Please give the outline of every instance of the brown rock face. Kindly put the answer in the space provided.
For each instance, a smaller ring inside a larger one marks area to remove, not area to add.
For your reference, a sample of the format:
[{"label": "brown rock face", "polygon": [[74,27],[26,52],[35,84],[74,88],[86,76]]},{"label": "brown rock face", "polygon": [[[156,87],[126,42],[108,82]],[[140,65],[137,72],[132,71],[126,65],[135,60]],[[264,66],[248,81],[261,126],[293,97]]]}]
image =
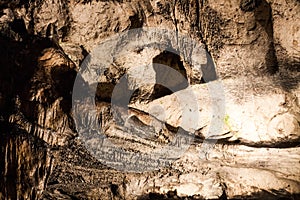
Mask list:
[{"label": "brown rock face", "polygon": [[1,179],[1,199],[35,199],[41,196],[49,177],[51,171],[53,166],[53,158],[50,153],[47,149],[47,144],[40,139],[27,134],[22,132],[21,130],[16,129],[12,131],[19,133],[17,136],[3,137],[1,141],[2,152],[4,157],[1,158],[1,170],[3,179]]},{"label": "brown rock face", "polygon": [[233,0],[223,1],[177,0],[173,1],[153,0],[140,1],[70,0],[39,0],[9,1],[5,0],[0,2],[0,167],[0,199],[175,199],[280,198],[295,199],[300,198],[300,85],[300,3],[296,0]]}]

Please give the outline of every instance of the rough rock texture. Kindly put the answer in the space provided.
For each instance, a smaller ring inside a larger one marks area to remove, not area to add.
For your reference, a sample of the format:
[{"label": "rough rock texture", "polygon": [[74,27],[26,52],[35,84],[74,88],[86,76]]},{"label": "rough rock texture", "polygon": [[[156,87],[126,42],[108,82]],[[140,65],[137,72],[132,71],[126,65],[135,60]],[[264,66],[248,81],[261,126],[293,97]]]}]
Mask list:
[{"label": "rough rock texture", "polygon": [[[1,139],[0,170],[0,199],[176,199],[279,198],[298,199],[300,194],[300,85],[300,3],[296,0],[231,0],[225,1],[201,0],[147,1],[91,0],[17,0],[13,1],[3,0],[0,4],[0,132]],[[153,27],[168,30],[169,38],[160,33],[146,39],[142,32],[138,34],[129,34],[120,39],[111,40],[126,31],[144,27]],[[92,99],[81,99],[75,107],[72,98],[74,83],[94,92]],[[127,163],[118,167],[118,157],[108,140],[128,153]],[[120,42],[112,48],[95,50],[99,43],[106,44]],[[118,169],[144,169],[149,170],[143,173],[127,172]],[[91,76],[90,69],[100,69],[100,78]],[[184,148],[179,157],[176,153],[178,143]],[[106,138],[94,138],[100,129]],[[111,163],[103,162],[106,156],[114,156]],[[123,103],[124,91],[132,94]],[[196,118],[185,117],[194,112],[199,114]],[[109,145],[102,149],[96,148],[99,143]],[[198,106],[196,110],[188,106],[196,102]],[[163,69],[164,64],[172,68],[167,71]],[[143,157],[133,157],[137,151]],[[164,82],[165,87],[152,81]],[[126,43],[136,37],[135,43]],[[83,76],[76,79],[78,71]]]}]

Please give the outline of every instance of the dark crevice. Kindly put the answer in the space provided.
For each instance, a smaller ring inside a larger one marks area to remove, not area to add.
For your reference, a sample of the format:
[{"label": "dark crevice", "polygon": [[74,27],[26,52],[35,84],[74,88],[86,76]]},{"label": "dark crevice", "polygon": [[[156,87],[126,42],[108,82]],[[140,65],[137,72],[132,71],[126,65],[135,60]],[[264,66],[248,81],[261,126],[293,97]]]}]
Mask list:
[{"label": "dark crevice", "polygon": [[110,83],[98,83],[96,93],[96,100],[98,101],[111,102],[111,98],[115,85],[116,84]]},{"label": "dark crevice", "polygon": [[48,24],[48,25],[46,29],[46,37],[50,37],[49,38],[53,36],[53,35],[57,35],[57,33],[55,25],[52,23]]},{"label": "dark crevice", "polygon": [[[125,69],[118,69],[118,75],[113,72],[108,68],[106,68],[103,73],[108,81],[110,82],[101,82],[97,83],[95,99],[98,102],[105,102],[120,105],[126,106],[130,103],[130,98],[134,91],[130,90],[127,76],[125,76]],[[85,59],[84,62],[88,62],[83,66],[88,66],[90,62]],[[99,69],[98,76],[102,73]],[[89,87],[94,89],[94,86]]]},{"label": "dark crevice", "polygon": [[227,190],[227,186],[225,182],[223,180],[219,173],[217,173],[218,178],[220,182],[220,187],[221,185],[222,191],[223,191],[221,197],[220,195],[219,200],[227,200],[228,199],[226,191]]},{"label": "dark crevice", "polygon": [[293,140],[288,141],[272,143],[258,143],[252,144],[247,142],[241,141],[239,144],[251,147],[260,148],[280,148],[278,149],[283,148],[281,149],[287,148],[291,148],[300,147],[300,141],[299,139],[297,140],[291,141]]},{"label": "dark crevice", "polygon": [[171,95],[173,92],[168,88],[164,86],[159,84],[155,84],[154,89],[154,91],[152,95],[151,94],[151,99],[156,99],[160,98],[164,96]]},{"label": "dark crevice", "polygon": [[289,58],[288,54],[284,48],[281,45],[277,44],[276,45],[277,52],[276,53],[280,55],[280,60],[278,60],[278,61],[280,68],[279,73],[275,74],[272,78],[273,82],[284,90],[288,92],[295,89],[299,86],[300,78],[300,63]]},{"label": "dark crevice", "polygon": [[[189,84],[187,80],[187,73],[182,60],[179,55],[171,52],[175,51],[170,49],[169,51],[164,51],[160,54],[153,58],[153,68],[155,72],[156,83],[153,87],[153,92],[150,94],[143,91],[138,88],[134,90],[129,89],[128,84],[128,79],[124,76],[120,79],[114,75],[108,70],[104,71],[104,75],[112,82],[108,83],[98,83],[97,88],[96,97],[96,101],[112,102],[114,104],[123,105],[127,105],[132,102],[141,101],[151,101],[173,93],[183,89],[187,88]],[[205,83],[216,79],[216,74],[212,60],[209,60],[208,64],[202,67]]]},{"label": "dark crevice", "polygon": [[114,184],[110,184],[111,191],[114,196],[120,196],[118,190],[119,186],[118,188],[118,185]]},{"label": "dark crevice", "polygon": [[89,52],[85,49],[83,45],[80,45],[81,51],[81,55],[82,53],[83,58],[79,60],[79,66],[84,67],[82,65],[84,61],[88,64],[89,63],[91,58],[89,57],[87,56],[89,56]]},{"label": "dark crevice", "polygon": [[259,148],[276,148],[280,149],[291,148],[300,147],[300,140],[289,141],[281,142],[277,142],[269,143],[265,142],[257,143],[249,142],[241,140],[228,141],[229,138],[219,139],[205,139],[201,134],[196,136],[195,135],[194,143],[196,144],[203,143],[204,140],[208,141],[206,142],[211,142],[217,144],[231,145],[235,145],[237,144],[246,146],[250,147]]},{"label": "dark crevice", "polygon": [[[28,92],[30,89],[30,81],[33,76],[35,70],[35,66],[38,66],[37,60],[44,48],[48,48],[53,46],[53,44],[50,40],[43,38],[36,37],[30,38],[28,40],[20,42],[13,41],[13,39],[1,36],[0,37],[0,44],[1,42],[0,51],[1,54],[0,65],[4,67],[0,67],[0,79],[2,80],[0,88],[0,93],[4,95],[5,101],[0,103],[0,104],[4,103],[0,107],[0,112],[3,108],[3,114],[8,115],[13,112],[16,97],[18,96],[22,101],[28,98]],[[13,50],[18,48],[18,51]],[[8,73],[11,76],[7,76]],[[30,52],[30,54],[27,53]]]},{"label": "dark crevice", "polygon": [[181,90],[187,87],[188,87],[187,74],[182,61],[181,60],[180,56],[174,53],[167,51],[163,51],[163,52],[154,58],[153,59],[153,67],[156,74],[156,84],[154,87],[154,91],[152,95],[151,99],[154,99],[162,97],[173,93],[174,92]]},{"label": "dark crevice", "polygon": [[11,22],[10,26],[12,30],[13,31],[19,34],[22,38],[26,37],[28,33],[27,34],[27,30],[23,19],[16,19],[12,22]]},{"label": "dark crevice", "polygon": [[[200,5],[199,1],[201,0],[195,0],[196,4],[196,9],[195,7],[196,11],[196,20],[195,24],[196,26],[194,28],[199,35],[201,35],[200,32],[200,28],[199,30],[200,24]],[[202,40],[202,37],[199,38]]]},{"label": "dark crevice", "polygon": [[135,14],[129,17],[130,22],[130,26],[129,29],[133,29],[142,28],[144,21],[144,14],[142,13],[135,13]]},{"label": "dark crevice", "polygon": [[[270,4],[264,0],[251,0],[253,1],[256,9],[252,8],[254,9],[254,14],[256,22],[260,24],[265,30],[266,34],[267,32],[269,42],[268,51],[265,57],[267,69],[267,73],[271,74],[271,75],[276,73],[279,70],[277,58],[274,46],[274,37],[273,33],[274,33],[273,27],[273,23],[272,10]],[[266,19],[265,15],[266,16],[268,17]]]},{"label": "dark crevice", "polygon": [[269,191],[265,190],[262,190],[258,192],[254,193],[249,194],[251,195],[237,196],[231,199],[267,199],[288,200],[293,200],[300,199],[300,193],[291,194],[291,193],[283,189],[280,189],[278,190],[273,189]]},{"label": "dark crevice", "polygon": [[266,67],[265,74],[275,75],[271,78],[275,84],[280,86],[283,90],[288,91],[292,90],[298,87],[300,79],[294,72],[299,72],[299,63],[289,60],[288,55],[284,49],[278,44],[274,44],[273,16],[272,9],[269,3],[265,0],[245,0],[240,3],[246,1],[252,9],[240,8],[246,12],[253,11],[255,18],[256,22],[261,25],[264,29],[268,36],[269,43],[268,46],[268,50],[265,57]]},{"label": "dark crevice", "polygon": [[[221,17],[219,13],[214,10],[207,5],[205,0],[196,0],[197,13],[196,11],[197,17],[197,35],[200,39],[204,45],[205,51],[206,49],[207,63],[201,66],[201,71],[202,69],[203,76],[200,81],[200,83],[205,83],[216,80],[218,79],[216,69],[214,62],[212,58],[218,54],[220,49],[224,46],[223,40],[226,36],[222,34],[221,28],[226,25],[225,20]],[[211,55],[213,51],[214,55]]]},{"label": "dark crevice", "polygon": [[213,60],[210,54],[209,54],[207,50],[206,53],[207,63],[205,65],[201,65],[202,77],[200,81],[200,83],[207,83],[211,81],[217,80],[218,76],[217,78],[216,68]]}]

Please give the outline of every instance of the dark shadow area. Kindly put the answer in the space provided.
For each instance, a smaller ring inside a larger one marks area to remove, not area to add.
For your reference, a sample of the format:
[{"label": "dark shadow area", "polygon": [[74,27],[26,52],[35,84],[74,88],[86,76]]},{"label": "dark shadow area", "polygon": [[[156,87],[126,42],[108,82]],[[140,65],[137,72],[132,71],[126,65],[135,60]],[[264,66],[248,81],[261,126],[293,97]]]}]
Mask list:
[{"label": "dark shadow area", "polygon": [[[96,88],[96,94],[92,94],[95,86],[94,85],[90,86],[90,91],[91,89],[89,96],[92,97],[95,95],[95,98],[96,102],[104,102],[116,104],[121,105],[125,105],[127,106],[130,101],[130,97],[134,91],[131,91],[128,85],[128,80],[126,75],[125,74],[126,71],[123,69],[119,69],[118,74],[111,72],[109,68],[105,68],[104,72],[101,72],[101,68],[99,65],[98,68],[99,72],[97,72],[99,76],[103,73],[103,74],[106,78],[107,82],[98,82]],[[84,61],[84,63],[80,66],[84,67],[83,70],[84,70],[89,67],[90,57],[89,55]],[[77,82],[74,83],[77,84]]]},{"label": "dark shadow area", "polygon": [[[75,78],[76,72],[65,65],[54,65],[48,74],[49,79],[42,79],[37,72],[45,73],[43,68],[39,69],[39,57],[43,55],[45,49],[52,48],[60,51],[55,43],[50,39],[28,34],[23,20],[17,19],[5,26],[1,27],[0,38],[0,127],[1,144],[0,161],[0,169],[1,177],[6,177],[0,181],[0,192],[8,199],[15,199],[20,198],[24,195],[29,194],[28,199],[37,199],[40,191],[40,180],[48,180],[49,171],[45,165],[48,158],[48,144],[34,135],[23,130],[17,125],[8,121],[11,114],[22,113],[30,123],[35,124],[38,120],[39,114],[37,109],[38,105],[46,106],[52,102],[43,102],[32,100],[32,93],[37,93],[36,88],[42,88],[46,84],[51,85],[50,91],[56,95],[50,96],[51,92],[45,93],[45,97],[50,99],[62,97],[61,105],[60,106],[66,114],[70,114],[73,83]],[[32,85],[34,77],[38,77],[41,84]],[[9,155],[9,160],[3,160]]]},{"label": "dark shadow area", "polygon": [[[270,4],[264,0],[252,0],[253,4],[256,6],[253,8],[256,22],[259,23],[265,29],[265,31],[267,34],[269,39],[268,51],[265,58],[266,61],[267,73],[272,74],[275,74],[276,72],[278,72],[279,68],[275,49],[274,47],[274,36],[273,33],[274,33],[274,30],[273,30],[273,17],[272,17],[272,10]],[[254,9],[255,7],[258,7],[256,9]]]},{"label": "dark shadow area", "polygon": [[179,197],[176,190],[173,191],[170,191],[166,194],[161,194],[153,192],[151,192],[147,194],[142,195],[137,198],[139,200],[188,200],[193,199],[202,200],[206,199],[199,195],[195,195],[194,197]]},{"label": "dark shadow area", "polygon": [[288,92],[298,87],[300,79],[299,75],[296,74],[300,72],[300,64],[296,61],[292,61],[285,49],[279,44],[274,44],[273,16],[273,12],[271,7],[269,3],[265,0],[240,0],[240,6],[241,10],[245,12],[253,12],[255,17],[256,22],[262,26],[267,34],[269,42],[268,47],[268,51],[265,56],[266,66],[266,71],[262,71],[262,75],[272,75],[271,78],[275,85],[277,85],[284,90]]},{"label": "dark shadow area", "polygon": [[111,98],[115,85],[116,84],[110,83],[98,83],[96,93],[96,97],[95,97],[97,102],[98,102],[102,101],[110,103],[111,102]]},{"label": "dark shadow area", "polygon": [[172,94],[174,92],[184,89],[188,87],[187,74],[182,61],[179,55],[168,51],[163,51],[162,53],[153,58],[153,67],[156,74],[156,83],[154,87],[154,91],[151,97],[151,99],[155,99],[168,95]]},{"label": "dark shadow area", "polygon": [[171,90],[168,88],[164,86],[159,84],[155,84],[154,89],[155,92],[152,94],[151,99],[157,99],[165,96],[170,95],[173,93],[172,90]]},{"label": "dark shadow area", "polygon": [[[298,87],[300,79],[299,75],[295,75],[300,71],[300,64],[295,62],[290,61],[286,52],[284,48],[279,45],[281,44],[276,44],[276,49],[275,51],[274,37],[273,22],[273,18],[272,9],[269,3],[265,0],[260,0],[261,4],[254,11],[256,21],[263,27],[264,27],[269,39],[269,46],[268,51],[265,58],[267,67],[267,73],[271,74],[274,83],[280,86],[283,90],[288,91],[292,90]],[[278,60],[278,55],[280,56],[280,60]]]},{"label": "dark shadow area", "polygon": [[27,39],[27,36],[28,32],[27,32],[25,24],[23,19],[15,19],[14,21],[10,23],[11,30],[15,32],[16,33],[20,34],[21,37]]},{"label": "dark shadow area", "polygon": [[11,38],[6,35],[0,35],[0,67],[0,92],[1,96],[0,103],[0,115],[7,119],[7,118],[14,110],[14,103],[17,96],[22,100],[28,98],[30,87],[30,80],[34,73],[37,63],[38,58],[43,50],[52,46],[52,42],[47,39],[35,37],[29,37],[28,35],[28,40],[24,40],[21,42],[14,40],[16,38]]},{"label": "dark shadow area", "polygon": [[275,200],[273,199],[280,200],[295,200],[300,198],[300,194],[299,193],[295,194],[292,194],[282,189],[283,190],[273,190],[269,191],[263,190],[259,192],[255,193],[250,194],[252,195],[242,196],[238,196],[231,199],[253,199],[258,200],[262,199],[267,200]]},{"label": "dark shadow area", "polygon": [[[292,194],[286,191],[282,190],[277,190],[267,191],[263,190],[263,191],[255,193],[250,194],[252,195],[239,196],[229,199],[236,199],[234,200],[245,199],[249,199],[258,200],[262,199],[267,200],[271,200],[275,199],[280,200],[293,200],[298,199],[300,198],[300,194]],[[181,197],[177,196],[177,194],[176,190],[174,191],[170,191],[166,194],[162,194],[151,192],[147,194],[142,195],[136,199],[140,200],[190,200],[200,200],[205,199],[205,198],[199,195],[185,197]],[[228,198],[224,192],[219,198],[215,198],[211,200],[227,200]]]},{"label": "dark shadow area", "polygon": [[218,77],[217,77],[215,65],[213,60],[211,56],[208,52],[207,50],[206,53],[207,61],[206,65],[201,65],[202,77],[200,81],[200,83],[207,83],[211,81],[217,80]]},{"label": "dark shadow area", "polygon": [[143,27],[144,19],[145,18],[144,13],[140,12],[141,13],[136,13],[133,15],[129,17],[130,22],[130,26],[129,30],[130,29],[142,28]]},{"label": "dark shadow area", "polygon": [[172,94],[174,92],[184,89],[188,87],[187,74],[180,56],[171,52],[164,51],[153,59],[153,68],[155,72],[156,84],[152,87],[154,87],[153,92],[146,92],[138,88],[129,88],[128,78],[125,74],[125,71],[116,76],[115,74],[111,73],[108,69],[104,71],[104,74],[110,82],[100,83],[97,84],[96,97],[95,97],[97,102],[110,102],[114,105],[125,106],[132,102],[139,101],[149,101],[168,95]]},{"label": "dark shadow area", "polygon": [[[29,1],[25,0],[4,0],[0,1],[0,10],[1,10],[5,8],[13,8],[25,6],[25,8],[28,8],[29,6]],[[31,2],[38,2],[41,0],[31,0]]]},{"label": "dark shadow area", "polygon": [[259,148],[292,148],[299,147],[300,145],[300,139],[290,140],[288,140],[280,142],[260,143],[258,142],[254,143],[250,141],[249,142],[241,140],[228,141],[229,138],[217,139],[207,139],[200,133],[195,133],[197,134],[194,139],[194,143],[197,144],[203,143],[204,141],[205,140],[214,144],[234,145],[242,145],[250,147]]},{"label": "dark shadow area", "polygon": [[279,73],[272,77],[272,82],[273,80],[274,84],[280,87],[284,90],[288,92],[292,90],[296,89],[299,87],[300,77],[300,63],[295,60],[293,60],[289,57],[288,53],[280,44],[276,44],[277,56],[278,54],[280,58],[278,61],[280,68]]},{"label": "dark shadow area", "polygon": [[[298,72],[291,71],[285,70],[287,71],[279,72],[281,73],[272,78],[274,83],[275,84],[279,86],[284,90],[288,92],[294,89],[298,88],[300,80],[300,73]],[[298,66],[300,70],[300,63]]]},{"label": "dark shadow area", "polygon": [[91,58],[87,56],[89,55],[89,53],[84,47],[83,45],[80,45],[81,51],[82,56],[83,54],[83,59],[80,59],[79,62],[79,66],[83,67],[82,66],[82,64],[85,60],[86,63],[89,63]]},{"label": "dark shadow area", "polygon": [[239,144],[241,145],[250,146],[248,147],[263,148],[292,148],[299,147],[300,145],[300,139],[296,139],[298,140],[291,140],[279,142],[271,143],[270,144],[260,143],[252,144],[245,141],[240,141]]}]

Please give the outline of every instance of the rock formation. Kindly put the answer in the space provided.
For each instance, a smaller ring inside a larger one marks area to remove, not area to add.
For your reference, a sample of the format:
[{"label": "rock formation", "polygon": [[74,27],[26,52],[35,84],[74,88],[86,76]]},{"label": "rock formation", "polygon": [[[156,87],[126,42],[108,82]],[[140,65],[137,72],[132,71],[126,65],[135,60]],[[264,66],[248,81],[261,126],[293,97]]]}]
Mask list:
[{"label": "rock formation", "polygon": [[0,166],[0,199],[179,199],[282,198],[295,199],[300,198],[300,24],[300,4],[298,0],[230,0],[226,1],[182,0],[167,1],[159,0],[133,1],[111,0],[17,0],[13,1],[3,0],[0,4],[0,132],[1,139]]}]

